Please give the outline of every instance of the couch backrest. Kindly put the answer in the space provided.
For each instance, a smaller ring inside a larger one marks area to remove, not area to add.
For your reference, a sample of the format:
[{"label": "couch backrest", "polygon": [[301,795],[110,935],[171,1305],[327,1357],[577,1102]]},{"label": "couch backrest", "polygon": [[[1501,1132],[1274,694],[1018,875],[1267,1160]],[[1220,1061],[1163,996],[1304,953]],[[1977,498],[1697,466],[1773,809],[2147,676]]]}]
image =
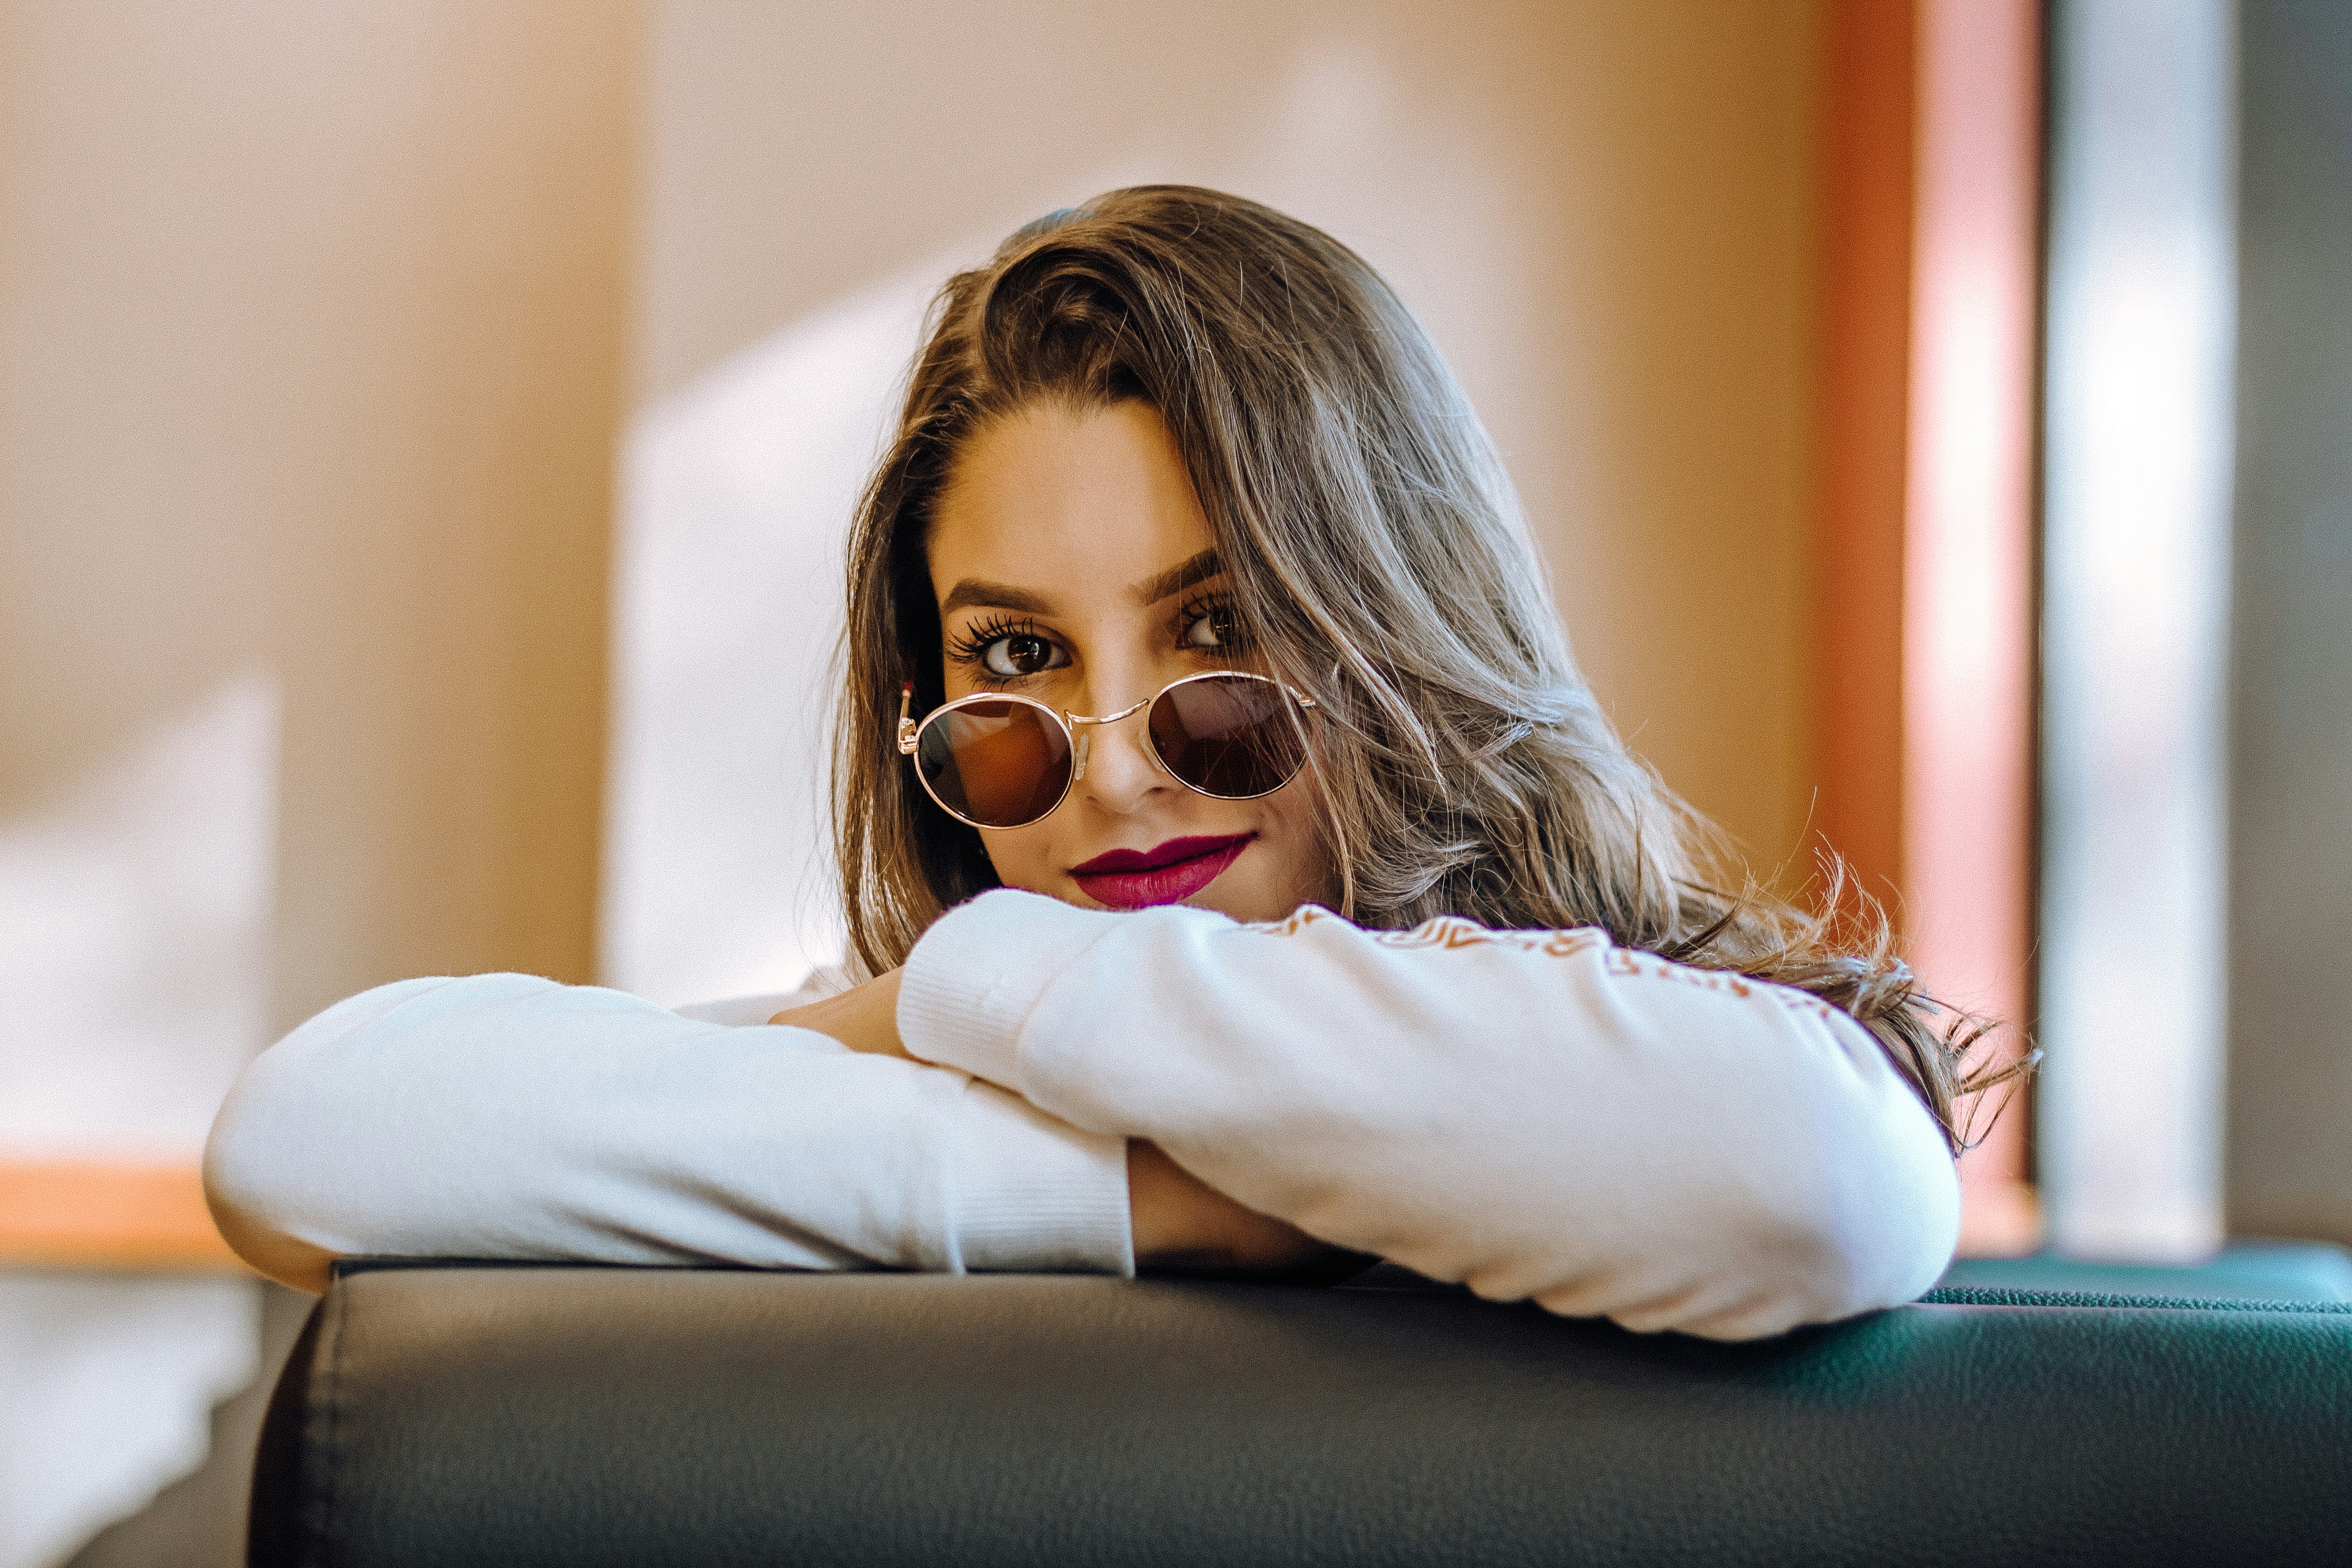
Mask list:
[{"label": "couch backrest", "polygon": [[257,1473],[252,1561],[260,1564],[770,1563],[1227,1564],[2131,1563],[2335,1561],[2352,1542],[2352,1310],[1946,1300],[1741,1346],[1637,1334],[1437,1289],[1317,1289],[1055,1277],[822,1276],[568,1268],[402,1268],[348,1272],[322,1300],[277,1391]]}]

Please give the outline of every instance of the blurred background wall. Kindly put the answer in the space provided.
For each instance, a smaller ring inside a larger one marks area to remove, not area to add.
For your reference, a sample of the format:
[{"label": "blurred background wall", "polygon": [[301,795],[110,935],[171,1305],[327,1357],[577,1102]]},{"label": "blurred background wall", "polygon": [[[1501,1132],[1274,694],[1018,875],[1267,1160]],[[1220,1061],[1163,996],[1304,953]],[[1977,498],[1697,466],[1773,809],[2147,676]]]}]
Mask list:
[{"label": "blurred background wall", "polygon": [[2239,11],[2240,278],[2236,395],[2234,702],[2229,832],[2230,934],[2226,1194],[2233,1230],[2352,1238],[2352,980],[2343,956],[2352,937],[2352,7],[2316,0],[2255,0]]},{"label": "blurred background wall", "polygon": [[[0,1562],[49,1563],[204,1456],[210,1404],[256,1373],[256,1287],[227,1274],[160,1274],[135,1265],[190,1262],[177,1245],[108,1247],[158,1231],[141,1205],[190,1208],[203,1130],[236,1066],[274,1035],[334,998],[403,973],[514,967],[590,980],[603,724],[611,447],[623,403],[637,15],[618,3],[169,4],[11,0],[0,5],[0,1199],[16,1260],[0,1287]],[[113,1561],[230,1561],[242,1525],[234,1485],[168,1508]],[[129,1211],[95,1240],[38,1226],[76,1179],[82,1215]]]},{"label": "blurred background wall", "polygon": [[196,6],[14,0],[0,15],[0,800],[12,816],[52,801],[232,679],[257,676],[283,703],[272,1026],[387,976],[498,963],[588,979],[602,732],[607,489],[623,376],[636,30],[631,6],[584,0],[325,7],[259,2]]}]

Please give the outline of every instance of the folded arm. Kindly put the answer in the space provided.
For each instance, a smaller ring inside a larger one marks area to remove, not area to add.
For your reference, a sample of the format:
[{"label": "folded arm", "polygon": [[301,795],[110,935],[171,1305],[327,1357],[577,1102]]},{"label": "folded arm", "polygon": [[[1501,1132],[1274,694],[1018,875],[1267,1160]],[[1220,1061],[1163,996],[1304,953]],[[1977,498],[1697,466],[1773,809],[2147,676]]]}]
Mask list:
[{"label": "folded arm", "polygon": [[[1311,1279],[1344,1277],[1372,1261],[1316,1241],[1290,1225],[1251,1210],[1193,1177],[1147,1140],[1130,1140],[1127,1154],[1128,1192],[1135,1264],[1139,1269]],[[897,1030],[897,1006],[904,970],[897,970],[813,1002],[793,996],[794,1006],[764,1016],[766,1022],[818,1032],[856,1051],[912,1060]]]},{"label": "folded arm", "polygon": [[1124,1138],[1083,1132],[961,1072],[853,1052],[816,1032],[703,1022],[618,992],[496,974],[402,982],[354,996],[310,1020],[254,1062],[227,1098],[206,1150],[206,1191],[222,1234],[259,1271],[302,1289],[320,1289],[333,1258],[353,1256],[578,1259],[640,1264],[728,1263],[803,1268],[1130,1269]]},{"label": "folded arm", "polygon": [[1408,932],[1369,932],[1316,910],[1270,928],[1176,907],[1114,916],[1002,891],[950,912],[919,943],[907,969],[897,1021],[912,1052],[996,1081],[1078,1127],[1151,1140],[1210,1186],[1335,1245],[1382,1256],[1498,1300],[1533,1299],[1553,1310],[1721,1338],[1752,1337],[1910,1300],[1929,1287],[1949,1258],[1958,1231],[1957,1175],[1934,1122],[1864,1029],[1805,994],[1612,947],[1599,932],[1491,932],[1454,920]]}]

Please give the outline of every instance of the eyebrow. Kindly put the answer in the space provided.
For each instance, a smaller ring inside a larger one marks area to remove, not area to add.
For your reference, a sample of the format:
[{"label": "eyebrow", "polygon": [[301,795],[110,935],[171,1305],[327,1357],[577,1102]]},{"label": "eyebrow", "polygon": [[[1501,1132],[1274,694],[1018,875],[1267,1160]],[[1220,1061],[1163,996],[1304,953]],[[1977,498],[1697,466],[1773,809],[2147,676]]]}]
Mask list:
[{"label": "eyebrow", "polygon": [[[940,613],[943,616],[967,606],[1007,609],[1024,614],[1042,615],[1049,613],[1046,598],[1035,593],[1006,584],[968,578],[958,581],[943,600]],[[1220,574],[1224,569],[1215,548],[1203,550],[1176,565],[1130,585],[1127,592],[1137,603],[1151,605],[1199,583]]]},{"label": "eyebrow", "polygon": [[1025,614],[1046,614],[1046,602],[1040,595],[1008,584],[967,578],[958,582],[943,601],[940,612],[943,616],[965,605],[1008,609]]},{"label": "eyebrow", "polygon": [[1138,582],[1129,587],[1129,593],[1136,602],[1149,606],[1223,572],[1223,567],[1216,549],[1211,548],[1201,552],[1175,566]]}]

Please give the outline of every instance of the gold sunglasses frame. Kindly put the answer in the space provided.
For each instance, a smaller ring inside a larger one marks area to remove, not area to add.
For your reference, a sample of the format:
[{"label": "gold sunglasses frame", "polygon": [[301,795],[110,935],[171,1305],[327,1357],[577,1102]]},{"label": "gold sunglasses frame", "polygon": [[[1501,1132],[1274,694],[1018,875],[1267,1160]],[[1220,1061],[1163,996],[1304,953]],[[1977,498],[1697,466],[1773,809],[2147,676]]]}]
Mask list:
[{"label": "gold sunglasses frame", "polygon": [[[1070,752],[1070,773],[1054,804],[1031,820],[1012,826],[979,823],[948,805],[932,787],[918,761],[916,767],[917,781],[935,804],[959,821],[984,831],[1007,831],[1036,825],[1057,809],[1086,772],[1092,728],[1119,723],[1139,712],[1147,712],[1160,698],[1178,687],[1207,680],[1251,680],[1271,685],[1291,700],[1300,711],[1317,709],[1316,700],[1272,678],[1245,671],[1212,670],[1173,679],[1148,698],[1113,714],[1099,717],[1080,715],[1016,693],[975,693],[943,703],[917,721],[910,717],[912,682],[903,683],[895,746],[899,753],[912,758],[919,747],[921,732],[946,713],[982,703],[1015,702],[1038,710],[1064,731]],[[1220,795],[1202,788],[1175,773],[1152,743],[1142,748],[1156,768],[1184,788],[1205,798],[1220,800],[1252,800],[1273,795],[1294,781],[1305,764],[1303,725],[1301,763],[1272,789],[1244,795]]]}]

